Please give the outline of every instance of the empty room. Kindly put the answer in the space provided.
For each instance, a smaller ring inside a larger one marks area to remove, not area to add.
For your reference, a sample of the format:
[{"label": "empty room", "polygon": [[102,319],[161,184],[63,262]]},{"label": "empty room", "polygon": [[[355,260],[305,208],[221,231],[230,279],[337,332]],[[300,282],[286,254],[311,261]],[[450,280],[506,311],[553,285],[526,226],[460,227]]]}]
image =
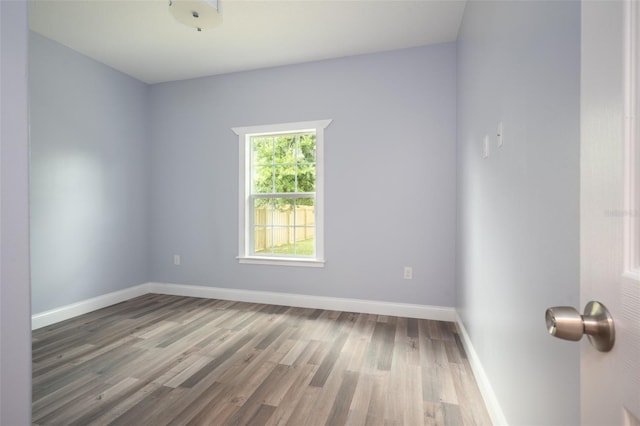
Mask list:
[{"label": "empty room", "polygon": [[14,0],[0,2],[2,116],[1,162],[0,425],[48,425],[640,425],[640,234],[639,193],[640,6],[637,1],[281,0]]}]

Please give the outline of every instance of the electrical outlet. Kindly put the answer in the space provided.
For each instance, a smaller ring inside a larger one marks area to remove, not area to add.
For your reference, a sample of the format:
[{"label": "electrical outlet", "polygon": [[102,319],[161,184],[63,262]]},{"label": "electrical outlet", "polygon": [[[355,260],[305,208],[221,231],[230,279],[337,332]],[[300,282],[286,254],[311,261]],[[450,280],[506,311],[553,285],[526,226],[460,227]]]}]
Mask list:
[{"label": "electrical outlet", "polygon": [[174,254],[173,260],[174,264],[174,265],[178,266],[181,265],[181,256],[178,254]]},{"label": "electrical outlet", "polygon": [[405,265],[403,275],[403,279],[410,280],[413,278],[413,272],[412,267],[406,266]]}]

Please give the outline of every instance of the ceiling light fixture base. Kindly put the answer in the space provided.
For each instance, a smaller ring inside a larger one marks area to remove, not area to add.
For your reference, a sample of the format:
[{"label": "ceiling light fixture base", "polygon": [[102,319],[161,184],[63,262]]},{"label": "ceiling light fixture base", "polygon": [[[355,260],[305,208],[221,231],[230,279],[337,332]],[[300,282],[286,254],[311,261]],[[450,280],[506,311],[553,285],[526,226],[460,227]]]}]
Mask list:
[{"label": "ceiling light fixture base", "polygon": [[206,30],[214,28],[218,26],[222,23],[222,18],[219,9],[217,0],[169,0],[169,10],[173,17],[179,22],[189,27],[194,28],[198,31]]}]

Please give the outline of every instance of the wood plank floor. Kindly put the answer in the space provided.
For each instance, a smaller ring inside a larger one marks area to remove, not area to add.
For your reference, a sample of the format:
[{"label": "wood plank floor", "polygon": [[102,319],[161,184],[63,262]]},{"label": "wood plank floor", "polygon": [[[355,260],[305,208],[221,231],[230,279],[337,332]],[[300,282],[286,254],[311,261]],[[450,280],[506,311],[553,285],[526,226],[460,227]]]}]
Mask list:
[{"label": "wood plank floor", "polygon": [[295,425],[489,425],[490,421],[456,330],[454,323],[385,316],[150,294],[38,330],[33,332],[33,423],[37,425]]}]

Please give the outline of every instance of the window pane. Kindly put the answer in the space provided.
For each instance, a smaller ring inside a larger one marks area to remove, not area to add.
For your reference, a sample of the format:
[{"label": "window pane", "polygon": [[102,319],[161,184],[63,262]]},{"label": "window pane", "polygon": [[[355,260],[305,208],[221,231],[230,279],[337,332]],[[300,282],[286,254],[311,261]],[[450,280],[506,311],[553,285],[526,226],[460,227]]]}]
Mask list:
[{"label": "window pane", "polygon": [[272,198],[273,202],[274,210],[274,220],[273,224],[283,226],[293,225],[293,215],[292,210],[295,203],[295,200],[291,198]]},{"label": "window pane", "polygon": [[293,240],[294,242],[294,227],[273,227],[274,242],[273,253],[283,255],[291,255],[295,254]]},{"label": "window pane", "polygon": [[257,254],[269,254],[273,253],[273,240],[272,236],[273,214],[273,200],[269,199],[254,199],[254,252]]},{"label": "window pane", "polygon": [[288,165],[274,166],[275,182],[275,192],[280,193],[289,193],[296,192],[296,168],[295,164],[290,164]]},{"label": "window pane", "polygon": [[251,138],[252,151],[253,153],[252,161],[254,165],[269,165],[273,163],[273,137],[257,136]]},{"label": "window pane", "polygon": [[296,227],[296,233],[295,254],[303,256],[315,256],[315,228],[300,227]]},{"label": "window pane", "polygon": [[294,216],[296,228],[295,233],[295,253],[298,255],[306,255],[311,256],[315,255],[315,198],[302,198],[296,200],[294,212]]},{"label": "window pane", "polygon": [[297,200],[296,199],[295,218],[295,226],[315,226],[315,199],[311,198],[302,198]]},{"label": "window pane", "polygon": [[273,224],[273,205],[272,200],[268,199],[254,199],[254,225],[259,226],[265,226]]},{"label": "window pane", "polygon": [[253,187],[252,189],[253,193],[273,193],[273,188],[274,182],[273,175],[274,171],[272,166],[258,166],[253,168]]},{"label": "window pane", "polygon": [[316,174],[316,169],[315,165],[298,165],[297,170],[297,192],[315,192]]},{"label": "window pane", "polygon": [[279,164],[290,164],[295,163],[295,157],[296,139],[295,135],[282,135],[275,138],[274,149],[274,163]]},{"label": "window pane", "polygon": [[316,159],[316,139],[315,134],[304,134],[299,137],[298,148],[298,152],[297,161],[301,163],[315,163]]},{"label": "window pane", "polygon": [[254,229],[254,252],[257,254],[273,254],[273,248],[271,244],[271,237],[270,232],[271,228],[267,227],[260,227],[256,226]]}]

